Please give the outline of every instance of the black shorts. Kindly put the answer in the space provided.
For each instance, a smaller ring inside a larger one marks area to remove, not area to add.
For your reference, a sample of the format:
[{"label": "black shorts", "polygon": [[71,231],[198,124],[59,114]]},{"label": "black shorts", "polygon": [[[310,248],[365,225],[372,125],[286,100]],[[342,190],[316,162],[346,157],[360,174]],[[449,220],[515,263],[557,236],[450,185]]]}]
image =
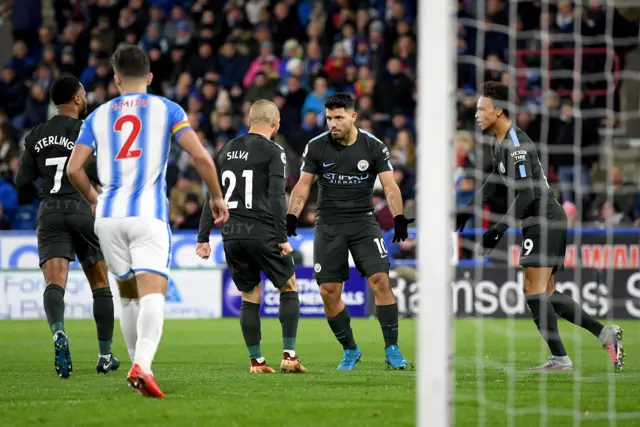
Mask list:
[{"label": "black shorts", "polygon": [[95,218],[92,216],[67,213],[47,213],[39,217],[37,229],[37,237],[40,267],[49,259],[56,258],[64,258],[73,263],[77,255],[79,260],[84,266],[89,267],[104,259],[94,227]]},{"label": "black shorts", "polygon": [[566,241],[567,231],[566,224],[557,224],[553,225],[535,225],[522,229],[522,241],[520,251],[520,265],[523,267],[553,267],[552,274],[556,273],[563,270],[566,250]]},{"label": "black shorts", "polygon": [[362,276],[370,277],[377,273],[389,273],[390,266],[387,249],[380,228],[374,218],[360,222],[337,224],[319,224],[315,226],[314,243],[314,277],[319,285],[326,283],[342,283],[349,279],[349,252],[351,252],[356,267]]},{"label": "black shorts", "polygon": [[281,257],[279,245],[273,241],[251,240],[242,240],[228,240],[224,242],[224,248],[227,265],[232,278],[238,290],[242,292],[251,292],[261,281],[260,271],[263,271],[276,288],[282,287],[295,273],[295,265],[291,255]]}]

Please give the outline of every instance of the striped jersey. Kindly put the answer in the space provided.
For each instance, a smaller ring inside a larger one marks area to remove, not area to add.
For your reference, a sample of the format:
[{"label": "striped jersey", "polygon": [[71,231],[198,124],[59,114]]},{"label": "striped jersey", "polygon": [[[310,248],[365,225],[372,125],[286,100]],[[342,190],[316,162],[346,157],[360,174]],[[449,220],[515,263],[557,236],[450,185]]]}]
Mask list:
[{"label": "striped jersey", "polygon": [[102,192],[99,196],[95,217],[109,217],[113,218],[134,217],[154,218],[169,223],[169,205],[167,197],[166,174],[171,138],[177,138],[190,127],[185,111],[177,104],[163,97],[141,93],[128,93],[107,102],[90,114],[83,124],[76,144],[83,144],[92,147],[97,157],[98,176],[103,187]]}]

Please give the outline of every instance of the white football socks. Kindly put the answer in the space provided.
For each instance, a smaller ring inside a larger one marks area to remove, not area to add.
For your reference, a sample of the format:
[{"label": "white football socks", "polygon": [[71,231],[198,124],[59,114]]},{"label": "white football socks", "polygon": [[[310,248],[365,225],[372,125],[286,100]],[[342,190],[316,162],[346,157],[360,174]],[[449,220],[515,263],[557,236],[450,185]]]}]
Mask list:
[{"label": "white football socks", "polygon": [[146,295],[139,300],[140,307],[137,322],[137,340],[135,354],[134,364],[138,364],[143,371],[151,373],[151,364],[153,360],[159,344],[163,329],[165,299],[164,295],[158,293]]},{"label": "white football socks", "polygon": [[137,325],[138,315],[140,308],[138,299],[120,298],[122,310],[120,317],[120,325],[130,359],[133,362],[135,358],[135,354],[137,338]]}]

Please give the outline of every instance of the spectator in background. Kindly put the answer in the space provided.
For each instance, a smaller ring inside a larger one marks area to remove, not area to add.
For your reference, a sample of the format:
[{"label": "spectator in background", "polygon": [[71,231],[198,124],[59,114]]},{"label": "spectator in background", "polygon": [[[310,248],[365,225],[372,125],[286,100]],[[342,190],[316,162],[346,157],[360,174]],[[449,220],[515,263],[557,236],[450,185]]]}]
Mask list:
[{"label": "spectator in background", "polygon": [[194,181],[191,173],[187,172],[184,172],[179,175],[176,186],[171,190],[169,199],[170,203],[170,219],[172,224],[172,228],[179,228],[185,222],[184,207],[188,194],[199,195],[197,203],[200,206],[203,195],[202,185],[199,183]]},{"label": "spectator in background", "polygon": [[18,208],[18,195],[14,186],[6,179],[2,178],[0,181],[0,229],[10,229],[12,219]]},{"label": "spectator in background", "polygon": [[202,215],[202,207],[200,198],[197,194],[189,193],[186,195],[182,213],[176,220],[177,228],[180,229],[191,230],[198,229],[201,215]]},{"label": "spectator in background", "polygon": [[610,196],[606,187],[598,194],[593,204],[594,208],[593,217],[607,223],[611,222],[616,224],[621,221],[627,222],[631,222],[635,219],[635,207],[638,194],[637,185],[624,180],[620,167],[614,166],[611,171],[610,175],[612,195]]},{"label": "spectator in background", "polygon": [[318,125],[324,126],[324,101],[336,91],[328,86],[327,80],[323,77],[317,77],[313,83],[313,91],[307,95],[301,113],[304,117],[309,110],[315,111],[318,115]]}]

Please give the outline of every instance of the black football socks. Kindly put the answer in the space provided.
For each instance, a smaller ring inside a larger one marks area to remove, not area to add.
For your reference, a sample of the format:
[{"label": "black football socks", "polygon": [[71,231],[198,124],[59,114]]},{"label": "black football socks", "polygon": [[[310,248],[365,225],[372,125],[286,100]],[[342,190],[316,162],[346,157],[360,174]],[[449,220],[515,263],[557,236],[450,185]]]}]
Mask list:
[{"label": "black football socks", "polygon": [[568,321],[589,331],[595,336],[599,338],[600,334],[604,327],[605,326],[585,312],[579,304],[574,301],[571,297],[557,291],[555,291],[549,298],[557,315]]},{"label": "black football socks", "polygon": [[550,350],[553,356],[563,357],[567,355],[559,334],[557,323],[557,317],[550,300],[545,293],[526,295],[527,304],[531,311],[534,322],[540,333],[547,343]]},{"label": "black football socks", "polygon": [[253,303],[246,301],[242,301],[240,313],[240,323],[245,343],[249,352],[250,359],[259,360],[262,356],[260,348],[261,334],[260,309],[260,304]]},{"label": "black football socks", "polygon": [[300,313],[299,293],[295,291],[288,291],[280,293],[279,319],[282,329],[283,349],[295,351],[296,338]]},{"label": "black football socks", "polygon": [[385,344],[385,349],[393,345],[397,346],[398,338],[398,308],[397,303],[389,305],[376,305],[376,314],[381,327]]},{"label": "black football socks", "polygon": [[46,287],[43,296],[44,307],[50,329],[52,333],[59,331],[64,331],[64,316],[65,306],[64,299],[65,289],[57,284],[51,284]]},{"label": "black football socks", "polygon": [[327,318],[329,325],[335,336],[345,350],[352,350],[357,348],[357,346],[354,339],[353,332],[350,325],[350,315],[347,306],[334,318]]},{"label": "black football socks", "polygon": [[96,324],[99,347],[99,355],[106,355],[111,353],[111,345],[113,336],[114,324],[114,307],[111,289],[108,287],[92,290],[93,296],[93,311],[94,319]]}]

